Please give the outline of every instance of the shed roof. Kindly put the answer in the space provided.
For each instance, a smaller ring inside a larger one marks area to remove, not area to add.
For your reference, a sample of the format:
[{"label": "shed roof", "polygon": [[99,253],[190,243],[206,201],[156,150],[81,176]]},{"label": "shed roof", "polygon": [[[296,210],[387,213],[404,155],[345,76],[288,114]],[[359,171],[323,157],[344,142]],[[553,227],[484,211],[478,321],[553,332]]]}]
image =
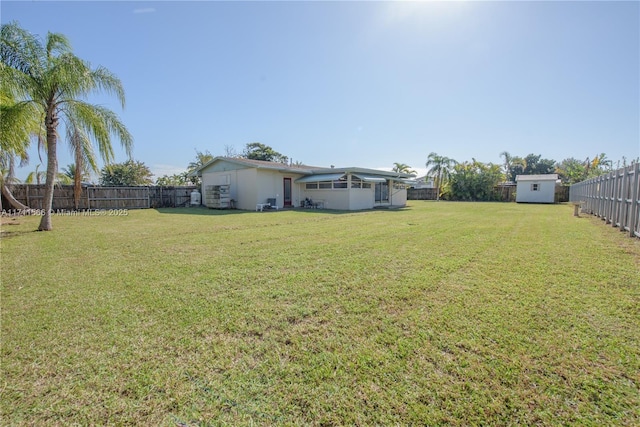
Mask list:
[{"label": "shed roof", "polygon": [[557,181],[558,179],[558,175],[556,174],[543,174],[539,175],[518,175],[516,176],[516,180],[517,182],[522,181]]}]

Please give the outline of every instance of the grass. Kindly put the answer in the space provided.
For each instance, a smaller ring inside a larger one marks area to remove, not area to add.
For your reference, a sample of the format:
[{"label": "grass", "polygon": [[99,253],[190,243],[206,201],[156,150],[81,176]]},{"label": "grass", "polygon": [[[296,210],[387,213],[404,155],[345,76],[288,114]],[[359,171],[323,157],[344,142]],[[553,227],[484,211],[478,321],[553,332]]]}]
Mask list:
[{"label": "grass", "polygon": [[123,217],[54,217],[54,232],[34,233],[39,217],[21,217],[2,226],[2,331],[0,400],[2,425],[155,425],[178,426],[231,425],[640,425],[640,243],[592,217],[574,218],[571,206],[482,203],[412,202],[408,208],[396,211],[334,212],[325,211],[231,212],[191,209],[140,210]]}]

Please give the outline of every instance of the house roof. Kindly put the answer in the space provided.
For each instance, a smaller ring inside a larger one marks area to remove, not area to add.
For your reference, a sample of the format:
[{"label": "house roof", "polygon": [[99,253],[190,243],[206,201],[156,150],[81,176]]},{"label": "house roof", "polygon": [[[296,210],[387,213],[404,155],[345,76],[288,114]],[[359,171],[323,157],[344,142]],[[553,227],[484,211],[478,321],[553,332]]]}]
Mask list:
[{"label": "house roof", "polygon": [[315,169],[322,169],[318,167],[305,165],[290,165],[282,163],[257,160],[242,158],[218,156],[190,173],[189,176],[200,176],[202,171],[213,164],[220,161],[247,167],[254,167],[260,169],[267,169],[285,172],[292,172],[306,174]]},{"label": "house roof", "polygon": [[558,175],[556,174],[544,174],[540,175],[518,175],[516,176],[516,180],[517,182],[522,181],[554,181],[558,180]]},{"label": "house roof", "polygon": [[289,165],[282,163],[272,162],[242,158],[220,157],[215,158],[189,174],[189,176],[201,176],[202,171],[216,162],[223,161],[245,167],[254,167],[260,169],[266,169],[299,174],[308,175],[345,174],[345,173],[362,174],[381,177],[394,178],[402,180],[413,177],[408,174],[372,169],[353,167],[336,168],[336,167],[327,168],[305,165]]}]

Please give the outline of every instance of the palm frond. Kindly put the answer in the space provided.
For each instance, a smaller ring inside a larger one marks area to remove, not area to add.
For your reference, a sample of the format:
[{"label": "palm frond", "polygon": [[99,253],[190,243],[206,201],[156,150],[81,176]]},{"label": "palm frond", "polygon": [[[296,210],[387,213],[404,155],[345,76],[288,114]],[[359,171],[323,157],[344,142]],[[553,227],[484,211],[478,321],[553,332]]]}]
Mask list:
[{"label": "palm frond", "polygon": [[130,158],[132,153],[133,138],[125,126],[114,112],[104,107],[87,103],[83,101],[73,100],[66,103],[65,107],[67,114],[76,125],[94,139],[98,147],[98,151],[105,162],[108,163],[112,161],[114,155],[113,148],[111,144],[111,136],[117,137],[120,141],[122,146],[126,151]]}]

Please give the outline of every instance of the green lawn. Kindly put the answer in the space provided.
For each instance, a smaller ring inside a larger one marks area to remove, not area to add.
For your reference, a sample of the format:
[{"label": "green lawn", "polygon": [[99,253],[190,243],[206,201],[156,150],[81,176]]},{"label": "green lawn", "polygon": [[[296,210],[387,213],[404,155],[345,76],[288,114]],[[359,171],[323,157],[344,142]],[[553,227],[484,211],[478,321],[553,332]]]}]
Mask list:
[{"label": "green lawn", "polygon": [[572,206],[411,201],[407,209],[343,213],[327,211],[231,212],[196,209],[139,210],[122,217],[54,217],[54,232],[35,232],[39,217],[3,219],[1,254],[1,421],[2,425],[161,425],[172,426],[239,425],[640,425],[640,242],[591,217],[574,218]]}]

